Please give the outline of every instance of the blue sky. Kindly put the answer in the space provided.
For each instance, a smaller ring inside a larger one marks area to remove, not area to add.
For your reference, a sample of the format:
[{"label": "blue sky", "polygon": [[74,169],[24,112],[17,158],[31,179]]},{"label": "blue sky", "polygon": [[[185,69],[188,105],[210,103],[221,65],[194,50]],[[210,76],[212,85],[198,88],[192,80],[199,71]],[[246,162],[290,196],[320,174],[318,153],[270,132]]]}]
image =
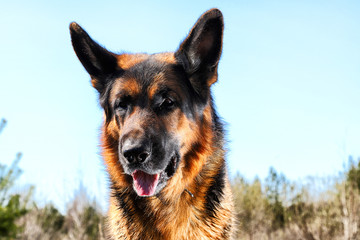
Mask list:
[{"label": "blue sky", "polygon": [[102,199],[107,198],[106,177],[99,153],[99,130],[102,120],[102,112],[97,101],[97,92],[90,86],[89,77],[77,59],[71,47],[68,25],[72,21],[76,21],[97,41],[111,51],[146,52],[151,53],[175,50],[200,15],[212,7],[221,8],[225,19],[224,48],[219,70],[219,82],[212,88],[219,113],[227,123],[228,155],[228,166],[232,175],[238,172],[251,179],[256,176],[264,179],[271,165],[293,180],[310,175],[322,176],[336,173],[342,169],[348,155],[360,156],[360,1],[146,1],[42,1],[15,1],[2,2],[0,10],[0,118],[8,119],[8,125],[0,136],[0,163],[10,164],[19,150],[24,154],[20,167],[25,171],[21,178],[22,183],[36,184],[35,197],[45,202],[52,201],[61,207],[70,199],[82,180],[90,195]]}]

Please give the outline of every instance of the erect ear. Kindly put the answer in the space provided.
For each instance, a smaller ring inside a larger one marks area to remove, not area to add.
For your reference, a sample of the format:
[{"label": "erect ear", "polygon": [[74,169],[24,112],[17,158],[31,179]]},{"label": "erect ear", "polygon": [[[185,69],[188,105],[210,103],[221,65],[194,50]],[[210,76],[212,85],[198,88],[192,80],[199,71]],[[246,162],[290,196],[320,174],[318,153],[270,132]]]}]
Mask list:
[{"label": "erect ear", "polygon": [[183,66],[188,75],[191,82],[195,88],[202,89],[207,88],[216,81],[217,75],[217,66],[221,55],[223,31],[224,26],[223,21],[223,17],[221,11],[217,9],[211,9],[202,15],[195,24],[187,37],[181,44],[175,55],[176,58]]},{"label": "erect ear", "polygon": [[72,43],[75,52],[80,61],[91,77],[91,81],[93,86],[101,93],[103,92],[106,86],[108,77],[111,74],[120,69],[117,64],[116,54],[109,52],[94,41],[90,37],[77,23],[73,22],[70,25],[70,31]]}]

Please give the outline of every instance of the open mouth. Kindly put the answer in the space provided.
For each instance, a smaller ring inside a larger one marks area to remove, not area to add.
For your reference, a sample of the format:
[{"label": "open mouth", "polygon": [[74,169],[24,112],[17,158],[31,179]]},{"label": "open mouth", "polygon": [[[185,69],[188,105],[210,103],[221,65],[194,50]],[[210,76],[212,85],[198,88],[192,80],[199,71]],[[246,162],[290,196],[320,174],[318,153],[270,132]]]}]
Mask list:
[{"label": "open mouth", "polygon": [[[168,179],[174,175],[178,164],[178,160],[179,158],[175,155],[174,155],[165,169],[159,173],[155,174],[150,174],[145,172],[141,170],[135,170],[131,175],[133,179],[133,186],[136,192],[139,196],[152,196],[156,194],[156,193],[158,189],[158,191],[165,185],[161,183],[165,183]],[[159,186],[159,185],[163,185],[163,186]]]},{"label": "open mouth", "polygon": [[139,196],[150,196],[154,195],[157,186],[159,181],[160,175],[161,174],[153,174],[155,175],[148,174],[140,170],[136,170],[132,173],[133,181],[133,185],[136,191]]}]

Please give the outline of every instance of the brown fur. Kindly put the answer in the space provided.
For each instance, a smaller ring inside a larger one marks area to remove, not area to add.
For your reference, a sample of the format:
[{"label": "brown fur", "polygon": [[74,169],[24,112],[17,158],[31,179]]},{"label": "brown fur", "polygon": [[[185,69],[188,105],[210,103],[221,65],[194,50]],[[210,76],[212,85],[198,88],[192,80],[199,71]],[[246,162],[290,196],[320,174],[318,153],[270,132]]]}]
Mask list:
[{"label": "brown fur", "polygon": [[[224,189],[224,198],[216,217],[208,223],[205,207],[205,198],[214,177],[224,163],[223,143],[214,142],[214,132],[212,132],[212,110],[210,105],[204,109],[204,118],[193,122],[180,112],[172,114],[172,118],[167,120],[167,131],[176,133],[182,141],[181,155],[184,156],[177,171],[162,192],[161,198],[153,197],[143,199],[147,212],[138,211],[137,207],[133,206],[132,226],[128,226],[124,211],[119,206],[114,196],[110,197],[109,220],[109,229],[111,233],[112,239],[165,239],[170,240],[191,239],[229,239],[232,234],[230,230],[233,224],[233,208],[232,197],[229,182],[226,181]],[[109,174],[119,189],[131,186],[131,179],[122,174],[123,170],[118,160],[117,139],[121,131],[113,120],[109,124],[105,124],[102,131],[103,155]],[[191,148],[194,143],[198,145],[196,152]],[[131,203],[132,199],[128,196],[127,202]],[[186,189],[192,193],[193,197],[185,190]],[[130,90],[134,86],[129,86]]]},{"label": "brown fur", "polygon": [[[159,115],[144,110],[139,106],[135,106],[126,118],[117,118],[106,112],[101,136],[102,148],[102,154],[112,185],[108,218],[109,239],[129,239],[133,240],[148,239],[182,240],[205,239],[231,239],[233,233],[234,213],[231,190],[226,171],[224,156],[224,142],[222,136],[222,128],[217,126],[218,122],[211,98],[209,96],[200,111],[194,111],[194,117],[189,117],[181,108],[176,108],[167,114]],[[159,194],[149,197],[138,197],[132,188],[132,177],[124,173],[124,169],[119,160],[119,145],[121,136],[128,134],[143,136],[144,131],[149,128],[153,129],[156,133],[164,131],[175,137],[179,142],[180,161],[175,173],[168,181]],[[184,90],[178,79],[177,72],[166,70],[157,73],[151,77],[151,81],[145,90],[137,78],[123,76],[115,79],[111,85],[107,102],[112,103],[124,93],[135,98],[145,94],[150,103],[161,87],[166,86],[174,90],[179,98],[184,99],[192,96]],[[170,66],[178,64],[177,56],[173,53],[163,53],[151,55],[143,54],[127,54],[117,55],[107,52],[105,57],[117,59],[115,69],[128,70],[150,60],[164,66]],[[98,70],[83,59],[74,35],[73,45],[80,59],[92,77],[92,85],[101,92],[104,87],[100,81]],[[206,32],[198,47],[198,53],[202,54],[217,40]],[[206,83],[208,89],[217,79],[217,64],[220,56],[215,56],[215,66]],[[210,17],[214,15],[222,17],[218,10],[210,10],[202,16]],[[186,40],[192,38],[191,33],[181,46],[178,52],[186,48]],[[74,31],[80,32],[78,25],[72,24],[70,28]],[[189,79],[196,90],[198,82],[194,83],[193,77]],[[219,180],[221,186],[216,186]]]}]

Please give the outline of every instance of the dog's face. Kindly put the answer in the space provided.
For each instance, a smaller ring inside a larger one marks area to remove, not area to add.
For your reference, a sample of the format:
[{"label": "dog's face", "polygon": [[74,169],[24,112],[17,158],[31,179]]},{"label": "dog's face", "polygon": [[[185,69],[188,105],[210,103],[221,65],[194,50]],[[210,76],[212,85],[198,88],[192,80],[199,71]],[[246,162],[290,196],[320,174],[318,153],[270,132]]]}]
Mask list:
[{"label": "dog's face", "polygon": [[[209,138],[213,137],[209,130],[212,126],[210,87],[217,79],[217,66],[221,53],[222,43],[223,21],[221,13],[218,9],[213,9],[201,16],[187,37],[175,53],[163,53],[150,55],[144,54],[125,54],[117,55],[106,50],[93,41],[85,31],[76,23],[72,23],[70,27],[73,46],[78,57],[92,78],[92,84],[99,92],[101,105],[104,109],[105,117],[103,132],[103,144],[105,159],[111,179],[117,186],[131,186],[139,196],[152,196],[158,194],[167,186],[171,188],[171,179],[177,175],[177,180],[186,181],[198,173],[205,162],[201,157],[205,151],[210,151],[208,144]],[[176,184],[175,179],[172,184]]]}]

